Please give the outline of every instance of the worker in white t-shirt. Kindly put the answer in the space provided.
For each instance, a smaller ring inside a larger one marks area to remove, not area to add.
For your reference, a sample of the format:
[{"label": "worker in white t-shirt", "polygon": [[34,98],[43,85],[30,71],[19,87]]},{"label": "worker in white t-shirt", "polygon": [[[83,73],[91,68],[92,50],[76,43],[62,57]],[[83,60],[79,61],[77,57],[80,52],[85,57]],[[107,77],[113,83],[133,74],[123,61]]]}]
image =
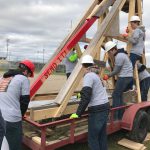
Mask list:
[{"label": "worker in white t-shirt", "polygon": [[28,60],[24,60],[19,63],[19,66],[17,70],[11,70],[5,73],[0,81],[0,109],[5,122],[5,136],[8,142],[10,150],[21,150],[22,140],[22,118],[27,110],[30,99],[30,85],[28,77],[33,77],[35,68],[34,64],[30,61]]}]

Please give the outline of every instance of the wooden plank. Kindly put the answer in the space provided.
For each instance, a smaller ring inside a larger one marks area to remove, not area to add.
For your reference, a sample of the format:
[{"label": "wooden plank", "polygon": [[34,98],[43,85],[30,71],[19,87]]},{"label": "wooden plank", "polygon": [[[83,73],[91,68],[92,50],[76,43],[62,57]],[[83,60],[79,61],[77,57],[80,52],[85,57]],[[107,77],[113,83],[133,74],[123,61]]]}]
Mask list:
[{"label": "wooden plank", "polygon": [[[100,73],[101,78],[103,78],[104,74],[104,72],[105,68],[101,68]],[[108,53],[105,53],[104,56],[103,61],[106,62],[107,62],[108,58]]]},{"label": "wooden plank", "polygon": [[138,61],[137,61],[135,65],[134,72],[135,77],[134,75],[134,77],[136,82],[137,94],[137,102],[140,103],[141,101],[141,96],[140,87],[139,78],[137,65]]},{"label": "wooden plank", "polygon": [[150,139],[150,133],[148,133],[144,141],[145,143],[145,141],[149,141]]},{"label": "wooden plank", "polygon": [[[131,16],[134,16],[135,14],[135,0],[130,0],[129,3],[129,9],[128,22],[128,26],[130,33],[129,31],[129,35],[130,37],[132,33],[132,29],[130,24],[130,20]],[[132,46],[131,43],[128,43],[127,46],[127,51],[130,56],[130,51]]]},{"label": "wooden plank", "polygon": [[[36,143],[40,145],[41,145],[41,137],[35,136],[36,137],[32,137],[32,140]],[[48,141],[46,141],[46,146],[48,143]]]},{"label": "wooden plank", "polygon": [[[53,118],[55,114],[55,113],[58,109],[60,107],[55,107],[53,108],[49,108],[45,109],[35,110],[32,109],[30,112],[30,119],[34,121],[36,121],[49,118]],[[76,105],[71,105],[67,106],[64,112],[63,111],[63,115],[75,113],[77,109],[78,105],[79,104],[74,104]]]},{"label": "wooden plank", "polygon": [[124,138],[122,140],[118,141],[118,144],[130,149],[135,150],[142,150],[140,149],[144,148],[144,144],[137,143]]},{"label": "wooden plank", "polygon": [[75,49],[76,49],[76,53],[77,53],[79,59],[82,55],[82,54],[79,44],[76,44]]},{"label": "wooden plank", "polygon": [[[77,85],[77,84],[81,79],[82,75],[83,77],[83,72],[81,64],[81,60],[79,60],[79,61],[72,73],[70,77],[67,81],[63,88],[61,90],[56,98],[56,102],[59,104],[61,104],[59,108],[56,112],[54,117],[58,117],[62,115],[74,90]],[[97,47],[98,49],[99,45],[102,45],[104,38],[103,36],[105,32],[109,29],[112,22],[112,21],[117,13],[121,10],[125,2],[125,0],[116,0],[110,11],[102,23],[100,28],[95,35],[93,40],[92,41],[89,45],[87,49],[84,53],[84,55],[87,54],[91,54],[89,55],[95,56],[97,51]]]},{"label": "wooden plank", "polygon": [[120,35],[119,31],[120,33],[120,28],[119,15],[119,11],[118,13],[115,17],[113,21],[110,29],[106,32],[105,36],[119,36]]},{"label": "wooden plank", "polygon": [[[41,75],[45,68],[46,68],[53,58],[54,57],[58,55],[58,54],[65,45],[69,40],[77,31],[83,24],[86,20],[87,18],[92,12],[95,7],[98,3],[98,0],[94,0],[91,4],[90,6],[85,12],[82,18],[72,30],[68,36],[62,41],[60,45],[52,56],[48,61],[47,63],[42,69],[39,74],[39,76]],[[34,84],[34,81],[33,84],[32,83],[31,88]],[[34,97],[34,94],[33,97],[31,99],[35,98]],[[36,78],[35,81],[36,83]]]},{"label": "wooden plank", "polygon": [[137,2],[138,14],[136,14],[140,17],[141,23],[142,25],[142,13],[143,15],[142,8],[142,0],[137,0]]},{"label": "wooden plank", "polygon": [[107,37],[113,38],[120,41],[128,43],[126,42],[129,42],[125,39],[124,38],[124,37],[120,35],[118,36],[109,36]]}]

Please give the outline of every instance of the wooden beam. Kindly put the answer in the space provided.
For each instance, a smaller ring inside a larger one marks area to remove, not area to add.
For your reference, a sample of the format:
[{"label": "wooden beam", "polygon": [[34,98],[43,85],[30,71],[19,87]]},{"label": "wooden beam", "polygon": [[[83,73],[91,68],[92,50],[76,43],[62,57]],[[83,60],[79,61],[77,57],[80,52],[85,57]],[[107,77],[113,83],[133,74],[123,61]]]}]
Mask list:
[{"label": "wooden beam", "polygon": [[137,0],[137,4],[138,12],[138,16],[140,17],[141,23],[142,25],[142,13],[143,15],[142,8],[142,0]]},{"label": "wooden beam", "polygon": [[82,55],[82,54],[79,44],[76,44],[75,49],[76,49],[76,53],[77,53],[79,59]]},{"label": "wooden beam", "polygon": [[[34,121],[36,121],[49,118],[53,118],[55,114],[55,113],[59,107],[55,107],[53,108],[48,108],[36,110],[32,109],[30,111],[30,119]],[[78,106],[78,104],[74,104],[72,105],[68,105],[65,110],[63,114],[64,115],[75,113]]]},{"label": "wooden beam", "polygon": [[128,41],[121,35],[117,36],[109,36],[107,37],[113,38],[120,41],[127,43]]},{"label": "wooden beam", "polygon": [[[107,51],[104,55],[103,61],[106,62],[107,62],[108,58],[108,54]],[[103,78],[104,74],[104,72],[105,68],[101,68],[100,73],[100,77]]]},{"label": "wooden beam", "polygon": [[139,78],[137,65],[138,61],[137,61],[135,65],[134,72],[134,77],[136,82],[137,94],[137,103],[140,103],[141,101],[141,96],[140,87]]},{"label": "wooden beam", "polygon": [[120,28],[119,17],[119,11],[118,13],[115,17],[113,21],[110,29],[106,32],[105,36],[119,36],[120,35],[119,31],[120,33],[119,28]]},{"label": "wooden beam", "polygon": [[[130,23],[130,18],[135,15],[135,0],[130,0],[129,3],[129,9],[128,22],[128,26],[130,33],[129,31],[129,35],[130,37],[132,33],[132,29]],[[127,46],[127,51],[130,56],[130,51],[132,46],[131,43],[128,43]]]},{"label": "wooden beam", "polygon": [[144,148],[144,144],[139,143],[123,138],[125,139],[123,139],[119,141],[118,140],[118,144],[133,150],[142,150]]},{"label": "wooden beam", "polygon": [[[92,12],[95,7],[99,2],[98,0],[94,0],[91,4],[90,6],[85,12],[83,16],[79,22],[77,24],[72,30],[68,36],[62,41],[60,45],[52,56],[48,61],[47,63],[42,69],[39,74],[39,75],[42,74],[42,73],[44,70],[46,68],[53,58],[54,57],[58,54],[65,45],[69,40],[77,31],[83,24],[86,20],[87,18]],[[31,99],[32,99],[35,97],[33,96]],[[36,78],[35,81],[36,83]],[[33,84],[34,86],[34,83]]]},{"label": "wooden beam", "polygon": [[[62,115],[64,111],[65,110],[69,100],[72,95],[75,88],[83,75],[83,72],[81,64],[81,60],[79,60],[79,61],[72,73],[70,77],[67,81],[63,88],[61,90],[56,98],[56,103],[60,104],[60,106],[56,112],[54,117],[58,117]],[[110,11],[106,17],[101,25],[101,26],[100,30],[98,30],[94,37],[94,39],[92,40],[84,54],[88,54],[94,56],[96,55],[97,48],[98,48],[100,44],[101,46],[105,37],[103,36],[105,32],[109,29],[112,22],[115,16],[122,8],[126,0],[116,0]],[[98,13],[100,12],[102,13],[105,11],[98,11],[97,15],[101,16],[102,14]],[[100,9],[104,9],[104,7],[100,7]],[[106,7],[105,9],[107,9]]]}]

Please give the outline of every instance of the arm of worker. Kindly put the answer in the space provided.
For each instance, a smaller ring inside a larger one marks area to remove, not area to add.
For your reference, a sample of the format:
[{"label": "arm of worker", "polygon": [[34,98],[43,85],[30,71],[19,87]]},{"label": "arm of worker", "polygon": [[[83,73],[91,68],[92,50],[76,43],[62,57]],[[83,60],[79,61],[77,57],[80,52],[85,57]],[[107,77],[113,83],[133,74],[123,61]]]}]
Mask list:
[{"label": "arm of worker", "polygon": [[112,72],[109,74],[107,75],[110,77],[117,75],[120,71],[124,63],[124,54],[122,53],[118,53],[115,57],[115,66]]},{"label": "arm of worker", "polygon": [[76,114],[80,117],[81,116],[87,107],[91,99],[92,92],[92,88],[90,87],[83,87],[80,93],[81,93],[81,98]]},{"label": "arm of worker", "polygon": [[4,73],[3,77],[5,78],[14,77],[16,75],[21,74],[22,76],[22,72],[16,69],[17,70],[9,70],[8,72]]},{"label": "arm of worker", "polygon": [[138,72],[141,72],[145,70],[146,68],[146,66],[140,63],[137,64]]},{"label": "arm of worker", "polygon": [[121,68],[121,66],[118,66],[116,64],[112,72],[107,75],[110,77],[112,77],[116,75],[120,72]]},{"label": "arm of worker", "polygon": [[30,101],[30,95],[23,95],[21,96],[20,97],[20,107],[22,116],[24,116],[28,108],[28,105]]},{"label": "arm of worker", "polygon": [[133,44],[137,44],[140,37],[140,31],[141,30],[138,29],[134,30],[134,31],[131,36],[130,36],[127,38],[129,42],[131,42]]},{"label": "arm of worker", "polygon": [[75,53],[70,56],[68,57],[70,58],[68,58],[70,62],[75,62],[78,58],[77,54]]},{"label": "arm of worker", "polygon": [[25,78],[22,82],[22,86],[20,100],[20,107],[22,116],[24,116],[24,115],[28,108],[28,105],[30,101],[30,85],[29,81],[25,76]]},{"label": "arm of worker", "polygon": [[94,81],[93,80],[89,74],[86,74],[83,79],[83,87],[81,91],[81,99],[76,113],[79,117],[81,116],[87,107],[91,99],[92,93],[92,89]]}]

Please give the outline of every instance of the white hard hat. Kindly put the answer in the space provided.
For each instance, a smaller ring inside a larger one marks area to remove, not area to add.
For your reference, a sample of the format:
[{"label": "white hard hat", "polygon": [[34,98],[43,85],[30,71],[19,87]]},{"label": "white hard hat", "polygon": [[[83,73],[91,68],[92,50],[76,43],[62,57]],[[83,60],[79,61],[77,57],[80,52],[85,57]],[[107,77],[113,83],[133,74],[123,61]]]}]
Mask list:
[{"label": "white hard hat", "polygon": [[93,57],[90,55],[86,55],[84,56],[83,57],[81,63],[84,64],[85,63],[89,63],[94,64]]},{"label": "white hard hat", "polygon": [[114,47],[116,47],[116,43],[115,43],[111,41],[110,41],[106,43],[105,46],[105,51],[107,52],[113,48]]},{"label": "white hard hat", "polygon": [[137,21],[141,22],[139,21],[141,21],[139,17],[140,16],[133,16],[130,18],[130,22]]}]

